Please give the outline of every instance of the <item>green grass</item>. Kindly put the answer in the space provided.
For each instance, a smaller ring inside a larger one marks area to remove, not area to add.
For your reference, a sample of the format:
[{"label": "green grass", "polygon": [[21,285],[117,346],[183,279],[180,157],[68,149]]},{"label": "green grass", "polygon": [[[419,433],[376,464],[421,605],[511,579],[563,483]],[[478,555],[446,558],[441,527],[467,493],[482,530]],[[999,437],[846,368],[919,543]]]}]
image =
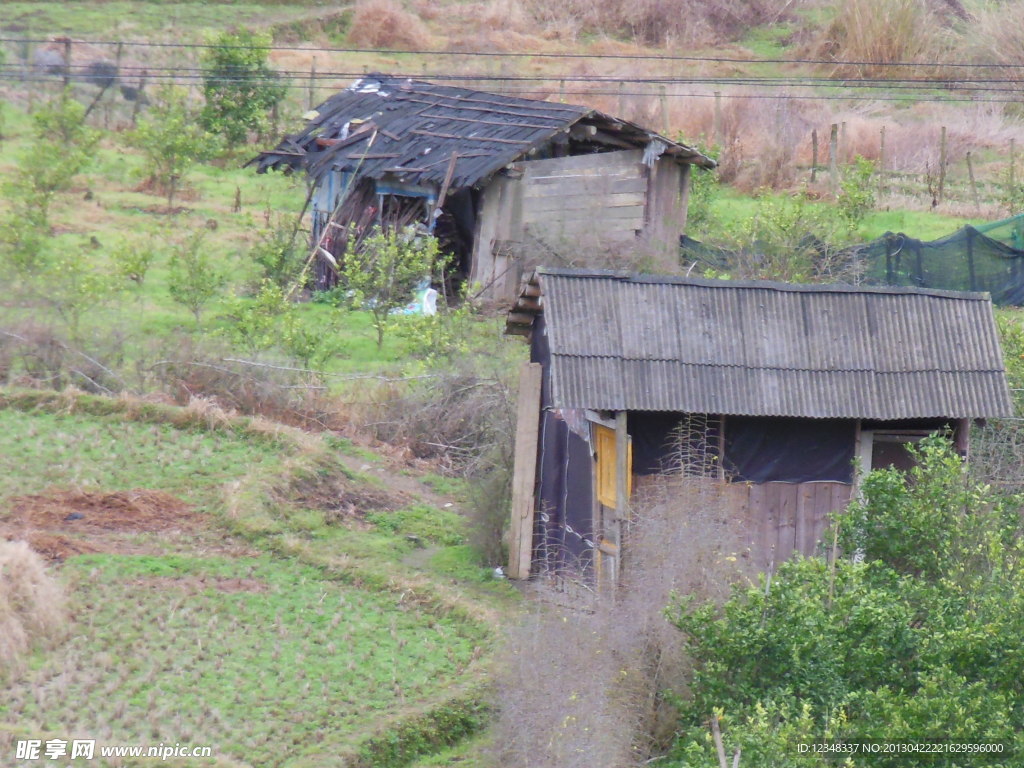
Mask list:
[{"label": "green grass", "polygon": [[[935,239],[952,233],[968,223],[981,223],[984,219],[971,219],[949,216],[929,211],[913,211],[909,210],[883,211],[876,210],[869,213],[858,227],[854,237],[855,241],[866,242],[882,235],[887,231],[902,232],[913,237],[925,240]],[[744,221],[755,215],[762,199],[785,199],[785,194],[767,194],[756,197],[741,194],[729,188],[722,188],[710,204],[714,230],[726,232],[733,231]],[[808,205],[824,208],[831,208],[831,203],[821,202]]]},{"label": "green grass", "polygon": [[94,555],[69,559],[61,577],[74,588],[72,639],[6,693],[0,719],[26,734],[40,731],[93,734],[105,743],[189,743],[214,745],[214,755],[232,756],[251,765],[286,766],[311,754],[335,754],[386,717],[455,681],[471,659],[479,639],[460,625],[402,607],[398,596],[365,591],[333,581],[317,568],[267,557],[236,559]]},{"label": "green grass", "polygon": [[313,7],[313,3],[289,7],[288,3],[256,3],[243,1],[197,2],[131,2],[119,1],[98,3],[87,0],[73,0],[69,2],[5,2],[3,19],[0,28],[6,32],[33,35],[51,35],[63,32],[86,38],[102,35],[115,35],[114,39],[131,39],[141,36],[163,36],[189,42],[202,42],[205,34],[236,24],[262,26],[270,18],[280,22],[301,17]]},{"label": "green grass", "polygon": [[0,409],[0,498],[38,492],[52,486],[110,491],[143,488],[166,491],[194,503],[208,502],[215,498],[221,485],[259,467],[270,468],[278,463],[280,448],[273,443],[245,440],[224,432],[179,430],[167,424],[148,424],[123,420],[115,416],[102,418],[83,415],[39,412],[29,413],[11,409]]},{"label": "green grass", "polygon": [[400,536],[413,537],[418,540],[445,546],[453,546],[461,544],[464,540],[465,520],[458,514],[446,509],[440,509],[424,504],[417,504],[407,508],[391,512],[376,512],[368,514],[366,519],[380,529]]},{"label": "green grass", "polygon": [[433,473],[429,473],[420,478],[423,483],[431,488],[440,495],[461,500],[465,498],[468,491],[468,483],[464,478],[446,476]]}]

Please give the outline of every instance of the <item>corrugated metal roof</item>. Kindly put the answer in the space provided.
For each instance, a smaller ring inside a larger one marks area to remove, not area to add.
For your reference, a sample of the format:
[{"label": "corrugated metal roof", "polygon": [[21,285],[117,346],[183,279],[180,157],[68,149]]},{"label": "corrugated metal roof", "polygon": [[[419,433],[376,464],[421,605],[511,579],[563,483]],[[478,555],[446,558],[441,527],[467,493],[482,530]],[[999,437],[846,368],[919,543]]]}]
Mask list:
[{"label": "corrugated metal roof", "polygon": [[359,177],[379,179],[389,175],[411,184],[443,184],[453,155],[457,155],[450,184],[451,189],[472,186],[578,123],[583,123],[598,144],[600,132],[610,132],[608,139],[616,147],[644,147],[657,138],[670,156],[704,167],[714,167],[714,161],[692,148],[654,134],[634,124],[579,106],[487,93],[458,87],[371,74],[331,97],[316,109],[318,115],[299,133],[284,139],[275,149],[260,154],[254,161],[259,170],[303,167],[316,180],[331,169],[353,172]]},{"label": "corrugated metal roof", "polygon": [[[936,417],[959,418],[1009,415],[1012,410],[989,294],[899,288],[834,286],[722,281],[541,268],[530,279],[540,290],[539,310],[546,315],[553,403],[556,407],[798,417],[894,419]],[[525,294],[509,318],[509,330],[521,333],[539,304]]]}]

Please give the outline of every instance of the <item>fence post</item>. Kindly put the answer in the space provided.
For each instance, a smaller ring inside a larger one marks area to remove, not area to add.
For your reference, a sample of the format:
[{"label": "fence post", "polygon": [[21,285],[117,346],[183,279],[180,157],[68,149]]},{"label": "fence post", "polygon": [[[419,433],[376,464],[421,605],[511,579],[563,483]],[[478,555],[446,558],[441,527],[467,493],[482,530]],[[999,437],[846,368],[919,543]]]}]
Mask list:
[{"label": "fence post", "polygon": [[886,186],[885,183],[885,174],[886,128],[883,124],[880,129],[880,146],[878,170],[878,196],[880,197],[884,194]]},{"label": "fence post", "polygon": [[312,110],[314,106],[316,70],[316,57],[312,56],[311,65],[308,90],[308,110]]},{"label": "fence post", "polygon": [[943,202],[946,170],[947,154],[947,131],[946,126],[942,126],[940,134],[940,151],[939,170],[938,193],[938,203]]},{"label": "fence post", "polygon": [[811,183],[815,183],[818,161],[818,137],[816,129],[812,129],[811,139],[812,141],[812,153],[811,174],[810,179]]},{"label": "fence post", "polygon": [[668,105],[665,85],[659,85],[659,93],[660,107],[662,116],[663,128],[662,134],[667,137],[670,131]]},{"label": "fence post", "polygon": [[972,156],[970,150],[966,154],[966,161],[973,198],[976,210],[979,216],[981,212],[979,195],[975,178],[972,161]]},{"label": "fence post", "polygon": [[1011,137],[1009,144],[1010,157],[1009,160],[1009,177],[1008,179],[1011,193],[1015,183],[1015,139]]},{"label": "fence post", "polygon": [[625,120],[625,85],[624,81],[620,81],[618,85],[618,117]]},{"label": "fence post", "polygon": [[137,118],[144,96],[144,91],[148,77],[148,73],[147,70],[142,70],[140,78],[139,88],[136,94],[136,98],[133,107],[131,118],[131,124],[133,128],[136,126]]},{"label": "fence post", "polygon": [[724,141],[722,135],[723,126],[722,121],[722,115],[721,92],[716,90],[714,94],[713,133],[714,141],[720,148],[724,145]]},{"label": "fence post", "polygon": [[838,152],[838,124],[832,123],[830,129],[829,152],[829,162],[830,184],[833,194],[838,187],[838,160],[837,156]]},{"label": "fence post", "polygon": [[63,88],[68,89],[70,82],[72,47],[72,42],[70,38],[64,40],[64,65]]}]

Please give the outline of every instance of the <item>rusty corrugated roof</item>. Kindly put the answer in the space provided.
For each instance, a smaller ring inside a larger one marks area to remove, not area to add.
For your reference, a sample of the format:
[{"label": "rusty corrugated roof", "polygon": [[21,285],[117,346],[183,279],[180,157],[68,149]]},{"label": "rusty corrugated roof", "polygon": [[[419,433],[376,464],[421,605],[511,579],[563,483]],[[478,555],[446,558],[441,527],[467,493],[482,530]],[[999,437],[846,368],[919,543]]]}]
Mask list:
[{"label": "rusty corrugated roof", "polygon": [[1013,412],[989,294],[884,287],[801,285],[761,282],[740,282],[541,268],[536,271],[508,320],[510,333],[528,330],[532,313],[543,312],[551,355],[550,370],[553,404],[557,407],[799,417],[892,419],[938,417],[956,418],[1005,416]]},{"label": "rusty corrugated roof", "polygon": [[578,124],[597,147],[604,140],[610,148],[643,148],[657,138],[667,155],[707,168],[715,167],[714,161],[694,149],[646,130],[639,126],[581,106],[501,95],[452,86],[371,74],[338,93],[316,108],[317,115],[304,129],[253,160],[260,172],[273,168],[304,168],[315,180],[331,169],[353,172],[360,178],[394,178],[409,184],[443,184],[453,155],[457,155],[450,184],[452,189],[474,185]]}]

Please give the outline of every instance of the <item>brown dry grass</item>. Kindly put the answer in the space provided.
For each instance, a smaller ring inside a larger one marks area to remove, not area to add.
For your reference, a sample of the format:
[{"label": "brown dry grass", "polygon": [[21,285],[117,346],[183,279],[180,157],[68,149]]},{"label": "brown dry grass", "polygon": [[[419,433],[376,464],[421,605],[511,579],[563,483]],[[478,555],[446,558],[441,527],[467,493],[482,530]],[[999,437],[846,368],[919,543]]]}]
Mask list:
[{"label": "brown dry grass", "polygon": [[792,11],[794,0],[694,0],[684,3],[679,0],[611,0],[601,3],[574,0],[552,3],[541,0],[524,0],[525,13],[542,28],[561,30],[564,37],[568,31],[574,38],[584,35],[604,35],[615,38],[629,38],[646,45],[712,44],[735,39],[750,27],[778,21]]},{"label": "brown dry grass", "polygon": [[8,679],[22,669],[24,654],[32,648],[47,646],[58,641],[65,635],[67,619],[64,594],[60,586],[46,571],[42,558],[23,541],[0,541],[0,680]]},{"label": "brown dry grass", "polygon": [[348,35],[349,42],[362,47],[404,49],[410,50],[427,48],[430,44],[430,36],[420,17],[404,8],[402,4],[396,0],[359,0],[355,5]]},{"label": "brown dry grass", "polygon": [[860,63],[837,67],[834,74],[846,76],[877,77],[902,77],[908,75],[908,69],[883,66],[896,62],[914,62],[940,59],[947,49],[950,41],[944,25],[948,20],[945,14],[938,14],[926,0],[843,0],[834,21],[824,30],[816,48],[816,55]]}]

